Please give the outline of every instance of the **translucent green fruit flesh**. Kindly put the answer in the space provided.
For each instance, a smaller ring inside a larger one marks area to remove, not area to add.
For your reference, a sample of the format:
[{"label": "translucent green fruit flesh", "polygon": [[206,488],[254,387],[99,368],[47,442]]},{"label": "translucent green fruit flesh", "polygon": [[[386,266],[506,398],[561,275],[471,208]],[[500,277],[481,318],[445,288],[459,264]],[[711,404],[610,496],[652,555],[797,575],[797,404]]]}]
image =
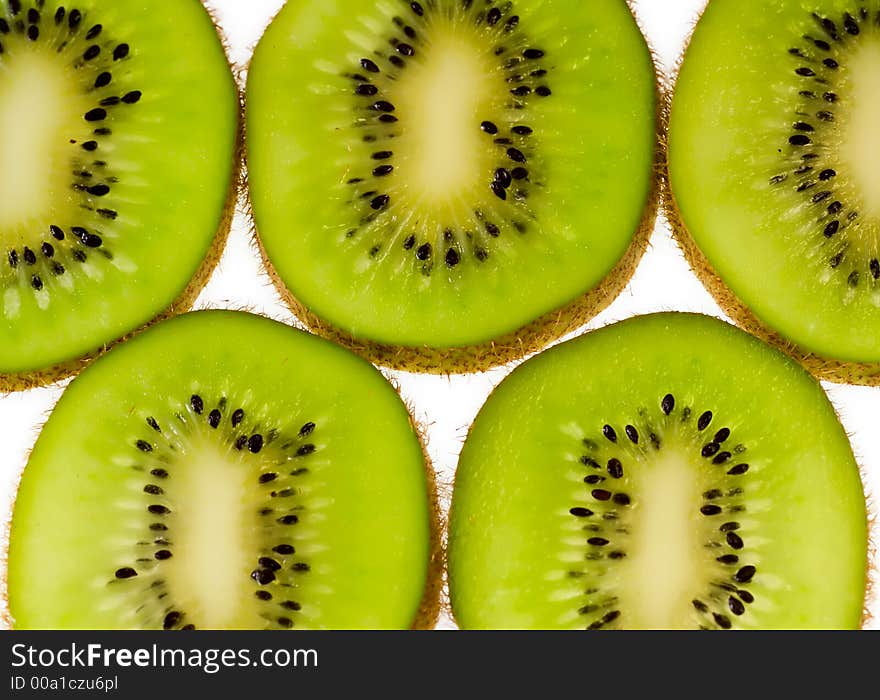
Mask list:
[{"label": "translucent green fruit flesh", "polygon": [[249,182],[258,231],[270,263],[301,309],[364,344],[440,348],[477,346],[514,332],[596,288],[628,251],[645,213],[652,192],[656,125],[655,73],[648,47],[623,0],[516,2],[305,0],[286,4],[256,49],[247,86]]},{"label": "translucent green fruit flesh", "polygon": [[72,382],[45,426],[24,473],[12,520],[8,580],[9,607],[16,628],[380,628],[409,627],[415,621],[426,584],[432,534],[431,510],[422,448],[405,406],[385,379],[363,360],[323,340],[256,316],[231,312],[199,312],[166,322],[109,352]]},{"label": "translucent green fruit flesh", "polygon": [[0,376],[35,374],[93,353],[163,313],[182,296],[208,253],[225,217],[235,163],[238,114],[237,91],[220,41],[208,13],[197,0],[116,1],[78,0],[71,4],[45,0],[22,0],[0,4]]},{"label": "translucent green fruit flesh", "polygon": [[817,382],[791,360],[752,337],[718,320],[685,314],[659,314],[626,321],[562,345],[526,363],[499,386],[476,419],[462,453],[453,497],[449,538],[449,577],[453,609],[458,622],[465,628],[748,628],[854,628],[860,624],[866,587],[867,525],[865,497],[850,445],[832,407]]},{"label": "translucent green fruit flesh", "polygon": [[711,0],[694,34],[681,69],[672,106],[669,143],[669,168],[672,187],[684,226],[718,276],[759,321],[807,351],[831,359],[865,363],[880,362],[880,183],[880,4],[877,0]]}]

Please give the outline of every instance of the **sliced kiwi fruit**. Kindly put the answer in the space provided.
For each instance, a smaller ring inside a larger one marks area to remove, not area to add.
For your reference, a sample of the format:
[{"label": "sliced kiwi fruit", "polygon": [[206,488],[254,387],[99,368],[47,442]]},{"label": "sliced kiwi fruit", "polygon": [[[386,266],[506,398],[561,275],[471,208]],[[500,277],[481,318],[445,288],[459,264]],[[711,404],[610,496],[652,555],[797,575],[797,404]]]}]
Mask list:
[{"label": "sliced kiwi fruit", "polygon": [[525,363],[497,388],[477,418],[463,447],[452,501],[448,552],[451,601],[456,619],[464,628],[668,629],[856,628],[862,619],[868,565],[866,499],[850,445],[828,398],[811,375],[785,355],[731,325],[700,315],[664,313],[632,319],[571,341]]},{"label": "sliced kiwi fruit", "polygon": [[880,212],[880,77],[880,3],[876,0],[778,0],[745,3],[733,0],[711,0],[696,28],[680,70],[671,107],[668,164],[672,195],[670,217],[692,265],[724,309],[744,327],[792,354],[822,378],[850,383],[880,384]]},{"label": "sliced kiwi fruit", "polygon": [[23,474],[11,526],[8,563],[8,608],[16,628],[82,629],[321,628],[402,628],[432,625],[437,615],[438,562],[432,481],[415,424],[392,386],[366,361],[322,339],[245,312],[189,313],[158,325],[104,355],[71,383],[44,427]]},{"label": "sliced kiwi fruit", "polygon": [[238,170],[239,102],[237,88],[211,17],[198,0],[0,0],[0,241],[0,392],[51,382],[73,372],[111,343],[156,319],[190,306],[218,260],[232,217]]},{"label": "sliced kiwi fruit", "polygon": [[645,248],[655,214],[657,85],[651,54],[624,0],[595,0],[591,3],[472,0],[296,1],[282,8],[256,49],[247,81],[247,147],[250,193],[260,245],[269,270],[284,298],[311,328],[387,366],[432,373],[482,370],[538,349],[589,319],[612,300],[626,284]]}]

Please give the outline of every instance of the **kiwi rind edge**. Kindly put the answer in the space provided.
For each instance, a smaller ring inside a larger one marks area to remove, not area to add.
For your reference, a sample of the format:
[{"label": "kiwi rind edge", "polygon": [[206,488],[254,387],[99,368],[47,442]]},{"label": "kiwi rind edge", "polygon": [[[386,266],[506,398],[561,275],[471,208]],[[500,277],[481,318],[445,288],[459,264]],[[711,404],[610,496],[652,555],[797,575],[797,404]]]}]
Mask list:
[{"label": "kiwi rind edge", "polygon": [[[145,324],[85,355],[50,367],[28,372],[0,374],[0,395],[47,386],[76,375],[93,361],[115,346],[128,340],[160,322],[190,310],[211,277],[223,254],[231,229],[237,205],[245,183],[242,170],[244,147],[244,97],[237,78],[235,82],[238,102],[235,142],[233,152],[231,179],[222,215],[212,243],[199,267],[182,292],[166,309]],[[222,44],[231,71],[236,75],[234,67],[230,60],[230,47],[213,10],[202,2]]]},{"label": "kiwi rind edge", "polygon": [[[660,145],[662,152],[662,164],[660,177],[662,181],[661,207],[672,233],[690,268],[726,315],[741,328],[791,357],[817,378],[835,383],[868,386],[880,386],[880,363],[849,362],[826,357],[812,352],[786,338],[765,323],[743,302],[724,283],[687,229],[672,190],[669,172],[668,149],[668,127],[661,130]],[[670,122],[674,90],[697,24],[705,11],[705,6],[693,22],[693,27],[679,56],[665,84],[662,123],[667,127]]]},{"label": "kiwi rind edge", "polygon": [[[380,366],[402,371],[440,375],[477,373],[508,364],[540,351],[555,341],[580,328],[608,307],[623,291],[634,274],[648,246],[660,206],[665,159],[664,143],[666,108],[665,81],[659,68],[658,59],[640,23],[631,0],[627,0],[626,4],[647,44],[655,74],[655,145],[651,185],[640,222],[628,249],[615,266],[599,284],[575,300],[534,320],[515,331],[482,344],[447,348],[403,346],[385,344],[354,336],[324,320],[299,301],[290,291],[276,271],[261,241],[253,212],[252,201],[246,186],[246,204],[251,223],[253,240],[267,274],[284,302],[309,331],[343,346]],[[245,184],[247,180],[247,148],[245,144]]]}]

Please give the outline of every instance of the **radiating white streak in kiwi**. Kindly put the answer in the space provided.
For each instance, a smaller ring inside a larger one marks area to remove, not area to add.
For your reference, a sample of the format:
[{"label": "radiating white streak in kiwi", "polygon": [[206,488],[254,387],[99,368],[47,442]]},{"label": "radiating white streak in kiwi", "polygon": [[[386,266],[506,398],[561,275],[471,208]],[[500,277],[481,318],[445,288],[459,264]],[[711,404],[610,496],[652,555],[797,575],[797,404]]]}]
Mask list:
[{"label": "radiating white streak in kiwi", "polygon": [[841,157],[854,181],[856,189],[862,204],[862,214],[880,222],[880,126],[880,47],[880,32],[874,32],[855,47],[849,59],[849,77],[852,93],[847,100],[847,112],[841,147]]},{"label": "radiating white streak in kiwi", "polygon": [[165,562],[165,577],[176,609],[186,614],[186,621],[202,629],[242,629],[262,626],[253,592],[255,586],[250,574],[254,567],[259,549],[259,492],[254,489],[254,470],[244,463],[250,453],[234,452],[198,430],[173,469],[171,477],[162,485],[172,502],[168,522],[174,556]]},{"label": "radiating white streak in kiwi", "polygon": [[706,572],[715,570],[715,566],[700,538],[705,529],[700,521],[706,519],[700,514],[701,498],[700,479],[696,478],[694,461],[685,447],[668,443],[647,468],[633,470],[638,483],[637,492],[643,495],[634,504],[627,558],[620,563],[620,604],[627,614],[627,629],[685,629],[694,627],[692,600],[701,597],[705,589]]},{"label": "radiating white streak in kiwi", "polygon": [[69,140],[81,136],[70,132],[72,125],[82,123],[81,115],[87,111],[89,104],[69,76],[69,69],[47,51],[36,48],[18,46],[14,54],[4,55],[4,61],[0,61],[0,191],[2,198],[0,209],[0,243],[4,248],[17,246],[22,235],[44,228],[43,222],[71,198],[69,164],[70,157],[64,154],[65,147],[70,148]]},{"label": "radiating white streak in kiwi", "polygon": [[433,37],[423,62],[414,62],[391,91],[391,100],[398,108],[399,117],[408,123],[395,148],[399,170],[411,197],[424,201],[426,205],[441,208],[455,202],[462,194],[487,189],[485,182],[491,181],[491,152],[484,134],[480,131],[481,114],[489,108],[487,95],[492,95],[492,75],[475,40],[475,33],[467,27],[444,26],[439,20],[432,25]]}]

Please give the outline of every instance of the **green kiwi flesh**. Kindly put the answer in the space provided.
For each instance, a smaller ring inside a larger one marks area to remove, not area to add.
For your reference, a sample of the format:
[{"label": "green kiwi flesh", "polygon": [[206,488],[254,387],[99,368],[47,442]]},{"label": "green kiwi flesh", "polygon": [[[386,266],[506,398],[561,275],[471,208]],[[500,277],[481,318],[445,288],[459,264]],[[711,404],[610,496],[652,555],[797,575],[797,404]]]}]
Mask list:
[{"label": "green kiwi flesh", "polygon": [[563,344],[523,364],[495,390],[473,424],[459,461],[451,510],[448,550],[451,603],[457,621],[463,628],[668,629],[857,628],[862,620],[868,556],[866,502],[853,452],[833,408],[817,382],[794,361],[750,335],[716,319],[696,315],[665,313],[628,320]]},{"label": "green kiwi flesh", "polygon": [[247,88],[247,147],[250,194],[260,243],[274,280],[299,316],[315,329],[382,364],[420,371],[473,371],[504,362],[537,349],[585,321],[610,302],[625,285],[644,250],[654,216],[657,109],[655,69],[646,43],[624,0],[516,2],[445,0],[376,2],[305,0],[286,4],[267,30],[250,65]]},{"label": "green kiwi flesh", "polygon": [[431,485],[417,429],[393,387],[367,362],[329,342],[263,318],[236,312],[196,312],[163,322],[105,354],[71,383],[45,425],[24,472],[12,519],[8,564],[8,602],[14,626],[21,629],[362,628],[403,628],[433,625],[437,609],[437,562]]},{"label": "green kiwi flesh", "polygon": [[880,136],[880,2],[876,0],[755,1],[711,0],[696,28],[680,70],[671,107],[668,166],[673,199],[670,216],[694,268],[728,313],[743,326],[786,350],[823,378],[854,383],[880,384],[880,260]]},{"label": "green kiwi flesh", "polygon": [[238,170],[239,103],[237,88],[213,21],[199,0],[73,0],[1,0],[0,5],[0,231],[0,390],[18,389],[55,380],[80,368],[82,361],[155,319],[190,305],[217,260],[231,220]]}]

